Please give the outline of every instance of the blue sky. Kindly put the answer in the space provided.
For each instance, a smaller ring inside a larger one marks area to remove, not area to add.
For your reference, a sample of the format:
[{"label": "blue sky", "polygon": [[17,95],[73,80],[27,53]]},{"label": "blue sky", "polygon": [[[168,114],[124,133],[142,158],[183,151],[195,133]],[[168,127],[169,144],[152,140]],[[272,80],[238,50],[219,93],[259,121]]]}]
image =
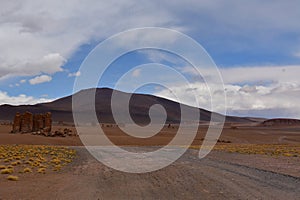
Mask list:
[{"label": "blue sky", "polygon": [[[171,1],[137,1],[133,0],[119,1],[67,1],[63,3],[59,1],[17,1],[1,2],[0,9],[0,104],[31,104],[48,101],[72,94],[74,81],[78,73],[81,63],[93,48],[110,36],[129,29],[144,27],[162,27],[177,30],[191,37],[203,46],[219,68],[223,76],[227,97],[228,114],[244,116],[279,117],[293,117],[300,118],[300,106],[296,104],[300,96],[300,81],[298,77],[300,70],[300,46],[299,1],[266,1],[262,2],[257,0],[245,2],[232,0],[226,1]],[[187,76],[193,76],[193,73],[185,62],[166,52],[146,50],[142,52],[133,52],[121,57],[111,65],[99,86],[113,87],[116,79],[129,70],[138,65],[153,62],[161,63],[179,70]],[[209,102],[200,81],[191,83],[199,95],[200,107],[209,108]],[[146,87],[138,91],[173,99],[166,90],[152,87]],[[187,93],[187,88],[182,88],[174,82],[174,89],[184,97],[183,103],[195,105]],[[135,71],[132,77],[143,76],[139,71]]]}]

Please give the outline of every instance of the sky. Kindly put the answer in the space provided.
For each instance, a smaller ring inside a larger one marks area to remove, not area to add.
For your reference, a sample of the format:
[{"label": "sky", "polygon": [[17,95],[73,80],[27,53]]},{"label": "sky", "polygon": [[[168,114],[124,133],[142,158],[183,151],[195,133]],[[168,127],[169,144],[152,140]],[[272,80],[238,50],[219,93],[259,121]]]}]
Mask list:
[{"label": "sky", "polygon": [[[202,45],[218,67],[223,78],[226,95],[227,114],[240,116],[300,118],[300,81],[299,77],[300,73],[300,2],[296,0],[285,1],[273,0],[259,1],[215,0],[160,1],[128,0],[119,1],[73,0],[60,1],[16,0],[8,1],[0,0],[0,104],[10,104],[14,105],[31,104],[51,101],[72,94],[75,79],[81,75],[79,68],[86,57],[98,44],[113,35],[129,29],[145,27],[159,27],[177,30],[189,36]],[[174,90],[179,95],[182,103],[209,109],[210,105],[210,98],[207,86],[199,79],[190,65],[170,52],[157,51],[149,49],[128,53],[112,63],[99,83],[99,87],[109,87],[113,88],[117,80],[125,73],[136,66],[147,63],[160,63],[172,67],[192,80],[190,85],[198,96],[198,104],[194,102],[189,89],[175,81],[170,88],[166,88],[155,86],[144,87],[136,92],[151,94],[175,100],[168,90]],[[132,78],[136,79],[145,77],[150,75],[137,68],[131,71]],[[155,36],[155,39],[168,40],[162,36]],[[210,75],[203,72],[203,77]],[[127,42],[131,42],[130,37]]]}]

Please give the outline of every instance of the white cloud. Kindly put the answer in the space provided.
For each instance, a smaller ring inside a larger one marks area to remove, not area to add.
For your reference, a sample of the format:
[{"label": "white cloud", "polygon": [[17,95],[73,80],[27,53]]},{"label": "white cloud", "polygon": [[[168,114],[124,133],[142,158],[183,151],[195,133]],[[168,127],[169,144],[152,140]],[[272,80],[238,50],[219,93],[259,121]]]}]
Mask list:
[{"label": "white cloud", "polygon": [[55,100],[53,99],[39,98],[35,98],[31,96],[28,96],[24,94],[21,94],[17,96],[11,96],[6,93],[7,92],[0,91],[0,100],[1,104],[19,105],[35,104],[40,103],[49,102]]},{"label": "white cloud", "polygon": [[[94,41],[99,41],[113,34],[127,29],[148,26],[156,26],[172,28],[191,33],[201,33],[202,40],[210,41],[211,39],[224,41],[222,36],[240,36],[260,44],[274,44],[273,38],[284,33],[296,33],[300,31],[298,20],[300,16],[298,10],[300,2],[294,1],[290,2],[276,1],[269,4],[257,0],[239,4],[235,1],[226,1],[226,3],[212,2],[208,0],[200,1],[175,1],[171,3],[167,1],[145,1],[129,0],[120,2],[116,0],[105,1],[89,0],[84,2],[77,0],[65,0],[62,7],[61,1],[25,1],[1,1],[0,10],[1,17],[0,22],[0,79],[13,76],[33,76],[43,74],[50,74],[62,71],[62,66],[81,45]],[[164,38],[164,35],[152,35],[151,39]],[[238,45],[241,49],[244,44],[239,45],[239,41],[233,41],[232,45]],[[126,42],[130,43],[130,38],[126,38]],[[221,43],[216,42],[219,48]],[[235,9],[228,9],[234,7]]]},{"label": "white cloud", "polygon": [[298,57],[300,58],[300,51],[296,52],[293,54],[293,56]]},{"label": "white cloud", "polygon": [[82,74],[81,73],[80,71],[76,71],[78,72],[70,73],[69,72],[68,77],[78,77]]},{"label": "white cloud", "polygon": [[[227,108],[228,114],[236,115],[270,117],[279,116],[300,118],[300,104],[298,104],[298,99],[300,99],[300,81],[298,77],[300,73],[300,66],[265,66],[261,67],[240,67],[221,69],[220,70],[224,80],[224,87],[226,91],[227,103]],[[211,110],[210,93],[214,93],[214,101],[222,103],[222,96],[219,95],[218,91],[221,87],[212,84],[210,91],[205,83],[206,82],[192,81],[189,87],[179,84],[174,83],[170,90],[175,91],[182,103],[194,106],[198,106],[206,109]],[[171,99],[177,101],[166,88],[156,91],[155,95]],[[193,68],[188,67],[181,68],[182,73],[188,74],[196,76],[197,74]],[[204,78],[210,78],[212,75],[210,70],[204,71],[202,69]],[[199,105],[194,101],[194,92],[199,95],[197,96]],[[218,113],[218,104],[216,110]]]},{"label": "white cloud", "polygon": [[20,83],[22,83],[22,84],[27,82],[27,80],[26,79],[22,79],[21,81],[20,79]]},{"label": "white cloud", "polygon": [[40,75],[42,76],[37,76],[34,78],[29,80],[29,83],[32,85],[40,84],[46,82],[50,82],[52,79],[52,77],[47,75]]},{"label": "white cloud", "polygon": [[[265,86],[259,85],[248,87],[250,86],[241,86],[229,84],[225,84],[227,101],[227,113],[231,115],[257,116],[266,117],[272,117],[276,116],[300,118],[300,105],[297,103],[300,98],[300,84],[296,85],[287,85],[277,84]],[[155,95],[174,100],[182,99],[182,103],[194,106],[198,106],[194,100],[194,93],[199,94],[197,97],[199,106],[211,111],[210,92],[205,84],[205,83],[196,82],[191,84],[188,88],[182,85],[176,85],[168,90],[164,89],[156,92]],[[218,95],[218,87],[216,84],[211,90],[214,94],[214,101],[217,102],[222,99],[222,96]],[[176,91],[178,99],[175,99],[169,91]],[[281,89],[289,86],[290,90],[283,90]],[[218,112],[218,102],[214,110]],[[223,101],[219,101],[221,105]]]},{"label": "white cloud", "polygon": [[250,93],[254,93],[258,91],[256,86],[255,85],[253,86],[245,85],[238,90],[241,92]]},{"label": "white cloud", "polygon": [[[234,84],[243,83],[255,83],[278,82],[299,82],[300,65],[284,65],[280,66],[251,66],[235,67],[219,68],[219,70],[223,79],[224,83],[236,83]],[[195,76],[199,76],[198,71],[194,68],[190,66],[185,66],[176,68],[182,72],[182,73],[191,75]],[[202,77],[207,78],[213,78],[219,74],[213,74],[212,70],[204,68],[200,70]]]},{"label": "white cloud", "polygon": [[[274,1],[270,4],[256,0],[239,3],[236,1],[216,2],[208,0],[198,1],[193,0],[187,1],[143,1],[132,0],[122,1],[113,0],[107,1],[88,0],[84,2],[77,0],[65,0],[62,7],[61,1],[40,1],[36,0],[30,1],[0,1],[0,81],[6,78],[16,76],[37,76],[29,81],[32,85],[51,80],[51,75],[64,70],[62,67],[80,46],[95,41],[99,41],[113,34],[127,29],[148,26],[156,26],[173,28],[195,36],[201,41],[206,41],[209,45],[211,52],[224,48],[224,51],[233,51],[242,52],[250,46],[263,46],[265,51],[293,52],[298,44],[293,35],[299,36],[300,29],[299,22],[300,15],[299,8],[299,1]],[[277,106],[292,112],[292,107],[299,108],[295,104],[299,98],[299,66],[276,66],[258,67],[241,67],[221,69],[230,102],[228,107],[234,111],[252,109],[256,110],[273,109]],[[175,38],[167,38],[163,35],[150,35],[143,36],[159,42],[164,41],[171,41]],[[173,61],[168,57],[163,57],[157,54],[149,56],[153,60],[160,60]],[[122,41],[129,45],[137,35],[131,35]],[[202,75],[207,78],[214,75],[205,70]],[[185,96],[187,88],[176,86]],[[195,82],[194,88],[206,88],[200,83]],[[200,98],[203,105],[207,104],[205,95]],[[186,68],[186,73],[193,74],[192,70]],[[30,97],[21,96],[17,98],[26,99]],[[299,56],[297,50],[294,56]],[[190,103],[187,94],[186,101]]]},{"label": "white cloud", "polygon": [[254,82],[260,82],[260,81],[264,82],[268,81],[283,82],[299,82],[300,66],[286,65],[288,66],[268,66],[246,67],[235,67],[231,68],[223,69],[220,70],[224,80],[227,83]]},{"label": "white cloud", "polygon": [[135,77],[139,77],[141,74],[141,69],[135,69],[134,71],[133,69],[132,76]]},{"label": "white cloud", "polygon": [[138,2],[134,0],[122,1],[102,1],[90,0],[84,4],[80,1],[67,0],[62,7],[61,1],[48,1],[44,2],[36,1],[28,1],[19,1],[1,2],[0,11],[1,18],[0,21],[0,80],[8,77],[17,76],[33,76],[43,74],[51,74],[62,71],[62,66],[78,48],[80,46],[94,40],[100,40],[120,31],[143,26],[172,26],[173,22],[172,18],[166,10],[151,2]]},{"label": "white cloud", "polygon": [[45,94],[41,95],[41,97],[45,98],[49,96],[48,94]]},{"label": "white cloud", "polygon": [[[165,62],[165,61],[171,63],[171,64],[182,65],[185,63],[179,56],[170,52],[166,52],[161,50],[147,49],[143,50],[139,50],[138,52],[143,55],[145,55],[150,62],[158,63]],[[168,39],[166,38],[161,38],[161,40],[168,41]],[[160,42],[163,43],[163,41]]]}]

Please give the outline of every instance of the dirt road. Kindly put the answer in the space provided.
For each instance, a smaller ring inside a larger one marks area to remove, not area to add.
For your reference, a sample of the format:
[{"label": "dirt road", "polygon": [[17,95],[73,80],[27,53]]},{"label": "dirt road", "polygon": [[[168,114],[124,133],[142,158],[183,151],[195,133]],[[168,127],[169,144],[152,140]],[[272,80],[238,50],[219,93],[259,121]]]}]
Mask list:
[{"label": "dirt road", "polygon": [[206,158],[201,160],[197,159],[197,151],[193,150],[189,150],[184,156],[170,166],[155,172],[143,174],[129,174],[113,170],[101,164],[92,157],[87,151],[80,147],[75,147],[78,151],[78,157],[73,163],[62,171],[58,173],[39,175],[22,179],[18,182],[0,181],[0,199],[300,199],[300,178],[259,169],[253,166],[240,164],[231,161],[231,157],[238,155],[221,152],[214,152]]}]

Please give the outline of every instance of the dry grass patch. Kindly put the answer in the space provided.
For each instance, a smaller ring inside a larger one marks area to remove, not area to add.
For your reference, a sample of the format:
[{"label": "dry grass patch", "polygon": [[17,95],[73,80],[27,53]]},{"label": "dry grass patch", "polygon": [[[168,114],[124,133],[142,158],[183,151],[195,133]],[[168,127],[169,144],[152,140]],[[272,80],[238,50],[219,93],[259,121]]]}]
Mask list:
[{"label": "dry grass patch", "polygon": [[[251,154],[256,154],[273,156],[278,157],[278,156],[293,157],[300,157],[300,144],[216,144],[213,149],[219,151],[224,151],[232,153]],[[197,146],[192,146],[190,148],[194,149],[198,149],[201,147]]]},{"label": "dry grass patch", "polygon": [[20,179],[18,178],[20,177],[11,175],[7,177],[7,180],[13,181],[17,181]]},{"label": "dry grass patch", "polygon": [[0,169],[1,174],[12,174],[17,170],[20,174],[31,173],[39,173],[44,174],[47,168],[52,169],[52,171],[58,171],[68,164],[72,162],[76,155],[76,151],[65,147],[56,146],[36,145],[0,145]]},{"label": "dry grass patch", "polygon": [[39,173],[45,174],[46,173],[46,169],[44,168],[40,168],[36,171]]},{"label": "dry grass patch", "polygon": [[25,168],[23,171],[23,173],[32,173],[32,170],[29,168]]},{"label": "dry grass patch", "polygon": [[5,168],[7,169],[2,169],[1,172],[1,174],[11,174],[15,171],[12,169],[11,169]]}]

